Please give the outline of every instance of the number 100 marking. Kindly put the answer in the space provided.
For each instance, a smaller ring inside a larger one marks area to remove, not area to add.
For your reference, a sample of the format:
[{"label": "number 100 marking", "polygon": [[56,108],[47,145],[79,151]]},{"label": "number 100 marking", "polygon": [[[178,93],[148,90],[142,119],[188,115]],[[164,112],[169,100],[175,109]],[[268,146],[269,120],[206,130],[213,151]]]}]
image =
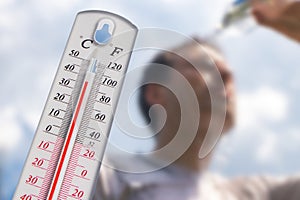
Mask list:
[{"label": "number 100 marking", "polygon": [[116,86],[118,82],[114,80],[110,79],[112,78],[105,77],[103,81],[102,82],[103,85],[108,85],[106,86],[115,87]]}]

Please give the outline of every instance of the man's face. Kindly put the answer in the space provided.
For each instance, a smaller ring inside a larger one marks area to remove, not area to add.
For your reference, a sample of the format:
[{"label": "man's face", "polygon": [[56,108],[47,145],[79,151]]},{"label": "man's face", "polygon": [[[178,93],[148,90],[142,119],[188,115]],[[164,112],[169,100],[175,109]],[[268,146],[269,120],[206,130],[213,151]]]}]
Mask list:
[{"label": "man's face", "polygon": [[[218,112],[224,112],[223,109],[218,110],[220,106],[218,104],[223,105],[225,102],[226,108],[226,115],[224,127],[223,131],[226,131],[232,127],[234,123],[235,115],[235,92],[233,79],[232,72],[226,64],[222,56],[213,49],[207,48],[207,52],[213,61],[214,62],[203,62],[202,58],[198,56],[194,59],[199,59],[199,63],[203,63],[196,66],[192,66],[184,62],[176,62],[175,69],[179,71],[191,85],[194,91],[198,101],[201,117],[202,120],[206,118],[210,121],[212,105],[211,96],[211,92],[214,92],[215,96],[215,104],[214,105]],[[217,85],[215,83],[222,83],[223,81],[223,86]],[[215,79],[220,79],[221,76],[222,81],[218,81]],[[172,81],[176,82],[175,77]],[[215,75],[217,71],[219,74]],[[171,100],[167,102],[172,102]]]}]

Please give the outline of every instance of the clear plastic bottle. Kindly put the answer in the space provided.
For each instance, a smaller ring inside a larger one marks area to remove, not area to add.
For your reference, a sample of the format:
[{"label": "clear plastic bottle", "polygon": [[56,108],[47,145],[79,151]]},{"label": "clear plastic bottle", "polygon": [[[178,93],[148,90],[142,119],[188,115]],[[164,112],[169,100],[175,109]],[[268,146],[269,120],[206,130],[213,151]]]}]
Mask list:
[{"label": "clear plastic bottle", "polygon": [[250,2],[249,0],[235,0],[230,6],[226,12],[222,20],[221,24],[221,28],[225,29],[226,28],[234,24],[239,23],[250,16],[251,13]]},{"label": "clear plastic bottle", "polygon": [[[256,22],[254,18],[251,13],[251,0],[233,0],[233,2],[229,5],[228,6],[224,13],[220,23],[218,24],[216,28],[207,38],[207,39],[211,40],[215,40],[219,38],[220,36],[224,35],[224,32],[228,32],[227,30],[231,30],[229,33],[232,35],[247,33],[253,30],[256,26]],[[269,1],[267,0],[259,0],[262,1]]]}]

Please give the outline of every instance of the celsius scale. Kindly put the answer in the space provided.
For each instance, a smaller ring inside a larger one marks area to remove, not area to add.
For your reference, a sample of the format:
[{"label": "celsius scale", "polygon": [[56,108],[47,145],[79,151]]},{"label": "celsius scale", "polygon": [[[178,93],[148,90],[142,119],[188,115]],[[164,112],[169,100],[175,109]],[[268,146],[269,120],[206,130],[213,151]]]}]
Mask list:
[{"label": "celsius scale", "polygon": [[62,57],[43,112],[29,153],[13,199],[18,200],[24,200],[91,199],[110,130],[117,103],[138,30],[132,23],[120,16],[105,11],[86,11],[78,13]]}]

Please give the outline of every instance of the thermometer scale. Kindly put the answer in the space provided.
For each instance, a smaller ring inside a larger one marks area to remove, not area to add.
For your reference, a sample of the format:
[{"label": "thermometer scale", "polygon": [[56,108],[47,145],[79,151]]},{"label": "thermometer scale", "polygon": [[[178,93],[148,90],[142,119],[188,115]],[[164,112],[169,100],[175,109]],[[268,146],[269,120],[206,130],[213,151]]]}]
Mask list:
[{"label": "thermometer scale", "polygon": [[137,28],[127,20],[117,15],[102,11],[86,11],[78,13],[76,18],[53,83],[28,156],[13,199],[29,200],[84,199],[91,199],[105,147],[107,138],[109,134],[115,110],[135,40],[137,32]]}]

